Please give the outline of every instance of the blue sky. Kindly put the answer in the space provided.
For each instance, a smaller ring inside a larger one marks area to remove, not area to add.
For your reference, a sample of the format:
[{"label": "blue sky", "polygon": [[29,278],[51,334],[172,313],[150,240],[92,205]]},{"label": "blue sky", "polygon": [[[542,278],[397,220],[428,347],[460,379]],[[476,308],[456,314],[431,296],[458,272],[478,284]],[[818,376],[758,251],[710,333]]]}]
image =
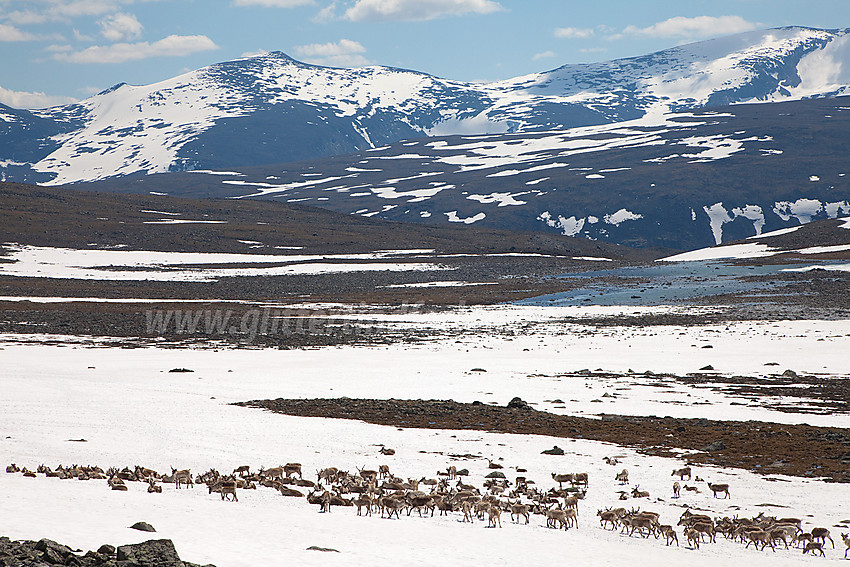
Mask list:
[{"label": "blue sky", "polygon": [[0,102],[15,107],[42,107],[81,99],[120,82],[144,84],[160,81],[192,69],[265,51],[283,51],[299,60],[334,66],[384,65],[414,69],[447,78],[471,81],[498,80],[554,68],[569,63],[591,62],[645,54],[679,44],[756,29],[794,25],[827,28],[850,28],[850,0],[527,0],[0,0]]}]

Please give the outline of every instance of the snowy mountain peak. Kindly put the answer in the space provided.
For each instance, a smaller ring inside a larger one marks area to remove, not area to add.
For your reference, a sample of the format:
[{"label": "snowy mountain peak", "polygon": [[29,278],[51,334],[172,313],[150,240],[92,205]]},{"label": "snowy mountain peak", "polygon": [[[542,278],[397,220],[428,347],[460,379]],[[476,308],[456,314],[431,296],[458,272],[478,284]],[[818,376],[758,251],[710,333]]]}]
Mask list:
[{"label": "snowy mountain peak", "polygon": [[747,102],[785,100],[845,94],[850,84],[850,30],[825,30],[791,27],[742,34],[677,47],[644,56],[593,64],[568,65],[546,72],[488,84],[453,82],[415,71],[377,66],[349,70],[304,64],[279,51],[215,64],[152,85],[132,86],[122,83],[77,104],[36,111],[11,111],[0,114],[0,173],[7,180],[61,184],[125,175],[286,162],[350,153],[405,139],[433,135],[470,134],[555,130],[655,116],[671,110]]}]

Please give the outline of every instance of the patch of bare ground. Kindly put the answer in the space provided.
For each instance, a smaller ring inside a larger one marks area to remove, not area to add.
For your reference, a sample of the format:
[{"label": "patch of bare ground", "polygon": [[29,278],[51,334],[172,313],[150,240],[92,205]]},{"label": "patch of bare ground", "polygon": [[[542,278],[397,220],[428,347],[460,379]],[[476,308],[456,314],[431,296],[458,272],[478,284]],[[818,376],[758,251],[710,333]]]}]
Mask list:
[{"label": "patch of bare ground", "polygon": [[697,464],[746,469],[758,473],[822,478],[836,482],[850,482],[850,433],[846,429],[760,422],[717,421],[705,419],[683,419],[667,417],[603,415],[599,419],[551,414],[528,407],[504,407],[488,405],[479,402],[462,403],[451,400],[304,399],[281,399],[257,400],[233,404],[239,406],[257,408],[294,416],[351,419],[389,426],[435,429],[474,430],[601,441],[635,448],[644,454],[663,456],[680,456],[684,450],[687,461]]}]

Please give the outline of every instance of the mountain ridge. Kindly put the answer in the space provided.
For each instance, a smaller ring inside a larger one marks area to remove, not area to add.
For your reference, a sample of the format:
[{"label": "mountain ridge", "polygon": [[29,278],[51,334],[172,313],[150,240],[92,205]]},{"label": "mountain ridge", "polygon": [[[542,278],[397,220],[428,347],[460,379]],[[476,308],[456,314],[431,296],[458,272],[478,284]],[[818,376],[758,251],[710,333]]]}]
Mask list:
[{"label": "mountain ridge", "polygon": [[150,85],[119,84],[79,103],[29,112],[0,106],[0,179],[58,185],[121,176],[295,161],[355,152],[410,138],[432,135],[531,132],[603,124],[657,115],[665,111],[717,104],[832,96],[850,91],[850,73],[843,61],[850,61],[850,29],[827,30],[789,27],[747,33],[672,48],[643,56],[593,64],[561,66],[553,70],[486,84],[447,80],[423,72],[377,66],[343,70],[300,63],[282,52],[218,63]]}]

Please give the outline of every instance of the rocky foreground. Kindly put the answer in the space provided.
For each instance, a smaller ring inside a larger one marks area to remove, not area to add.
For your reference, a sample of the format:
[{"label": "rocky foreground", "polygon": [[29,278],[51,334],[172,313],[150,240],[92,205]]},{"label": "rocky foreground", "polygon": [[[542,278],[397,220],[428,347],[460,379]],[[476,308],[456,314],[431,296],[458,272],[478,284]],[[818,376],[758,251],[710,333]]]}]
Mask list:
[{"label": "rocky foreground", "polygon": [[98,566],[107,567],[197,567],[196,565],[181,560],[172,541],[167,539],[151,540],[138,544],[124,545],[117,547],[107,544],[103,545],[96,551],[82,552],[48,539],[37,541],[13,541],[6,537],[0,537],[0,567],[37,567],[57,565],[80,567]]}]

